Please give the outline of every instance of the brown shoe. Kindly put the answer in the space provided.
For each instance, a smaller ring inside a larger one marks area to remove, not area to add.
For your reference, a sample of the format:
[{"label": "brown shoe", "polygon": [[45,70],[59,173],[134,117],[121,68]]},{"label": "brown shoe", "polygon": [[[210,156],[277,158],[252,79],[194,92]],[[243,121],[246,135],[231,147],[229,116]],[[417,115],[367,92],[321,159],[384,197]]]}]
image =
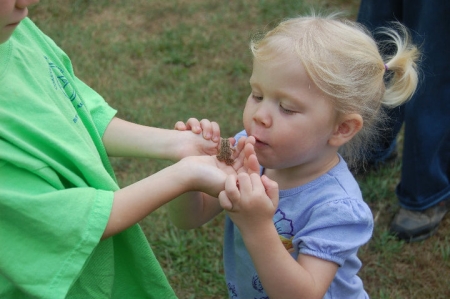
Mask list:
[{"label": "brown shoe", "polygon": [[391,223],[390,228],[391,234],[395,235],[400,239],[404,240],[407,242],[417,242],[428,238],[436,232],[440,223],[445,215],[449,211],[450,205],[450,200],[445,200],[434,206],[422,211],[414,211],[401,208],[394,217]]}]

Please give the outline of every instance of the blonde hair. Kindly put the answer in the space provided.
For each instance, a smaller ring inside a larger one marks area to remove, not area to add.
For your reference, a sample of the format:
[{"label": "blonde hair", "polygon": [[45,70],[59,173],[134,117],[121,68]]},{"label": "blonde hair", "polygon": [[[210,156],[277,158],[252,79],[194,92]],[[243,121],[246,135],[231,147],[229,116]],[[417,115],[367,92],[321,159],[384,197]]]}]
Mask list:
[{"label": "blonde hair", "polygon": [[295,53],[301,62],[310,78],[319,89],[330,98],[337,112],[343,114],[357,113],[363,117],[363,128],[350,140],[338,150],[350,166],[356,162],[363,160],[363,153],[367,150],[370,143],[382,126],[385,117],[380,106],[395,107],[410,99],[416,89],[418,82],[417,62],[420,55],[418,48],[412,44],[407,28],[399,23],[395,23],[395,28],[382,28],[380,32],[387,35],[388,39],[380,47],[394,47],[395,53],[385,57],[380,54],[380,49],[371,34],[360,24],[348,20],[338,19],[338,14],[333,14],[323,17],[312,14],[311,16],[293,18],[282,21],[278,26],[268,32],[260,38],[253,39],[250,46],[255,59],[264,60],[283,57],[283,53]]}]

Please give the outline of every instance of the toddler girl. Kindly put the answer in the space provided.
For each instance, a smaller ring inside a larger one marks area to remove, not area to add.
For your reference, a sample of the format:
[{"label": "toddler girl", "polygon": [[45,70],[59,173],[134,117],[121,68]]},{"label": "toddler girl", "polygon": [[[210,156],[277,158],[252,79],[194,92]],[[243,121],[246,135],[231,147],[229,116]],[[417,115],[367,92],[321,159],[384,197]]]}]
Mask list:
[{"label": "toddler girl", "polygon": [[370,209],[363,200],[359,187],[348,167],[360,158],[360,154],[369,143],[375,129],[382,119],[380,109],[382,105],[394,107],[409,99],[415,90],[417,83],[416,62],[420,52],[409,42],[407,30],[398,23],[395,29],[384,29],[396,51],[389,57],[382,57],[374,40],[362,26],[350,21],[340,20],[334,15],[323,17],[313,15],[285,20],[258,40],[252,41],[251,48],[254,58],[253,70],[250,80],[251,91],[243,113],[244,130],[235,136],[236,140],[248,136],[247,145],[249,171],[229,175],[218,200],[203,194],[191,193],[170,203],[170,215],[175,224],[183,228],[192,228],[203,224],[225,209],[227,213],[224,249],[225,274],[230,298],[369,298],[358,275],[361,263],[357,256],[358,249],[370,239],[373,228],[373,219]]}]

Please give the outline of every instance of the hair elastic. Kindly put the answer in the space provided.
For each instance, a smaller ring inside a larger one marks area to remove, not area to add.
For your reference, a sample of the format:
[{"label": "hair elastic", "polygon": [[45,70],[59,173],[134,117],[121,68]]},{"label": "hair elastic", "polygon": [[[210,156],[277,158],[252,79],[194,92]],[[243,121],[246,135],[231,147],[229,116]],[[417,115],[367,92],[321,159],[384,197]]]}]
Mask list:
[{"label": "hair elastic", "polygon": [[385,70],[386,71],[388,71],[389,68],[388,68],[387,64],[384,64]]}]

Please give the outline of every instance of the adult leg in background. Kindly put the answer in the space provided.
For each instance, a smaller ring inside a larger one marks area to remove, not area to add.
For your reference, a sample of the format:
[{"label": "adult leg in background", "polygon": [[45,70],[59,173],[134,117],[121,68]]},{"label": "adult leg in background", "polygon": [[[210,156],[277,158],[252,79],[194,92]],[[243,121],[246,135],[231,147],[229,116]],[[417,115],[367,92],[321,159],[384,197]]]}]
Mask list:
[{"label": "adult leg in background", "polygon": [[[433,234],[444,216],[449,209],[450,195],[450,57],[448,49],[450,48],[450,1],[402,0],[381,1],[373,0],[362,0],[358,17],[358,21],[364,24],[371,30],[381,26],[389,26],[389,21],[400,21],[410,29],[414,42],[420,46],[423,57],[420,67],[420,80],[418,89],[412,99],[397,111],[391,111],[392,118],[390,127],[395,128],[380,143],[380,149],[378,153],[372,154],[372,157],[385,157],[388,150],[393,148],[395,137],[403,121],[405,125],[401,175],[401,180],[397,187],[396,192],[401,207],[391,223],[391,231],[400,238],[409,241],[416,241],[425,239]],[[380,154],[384,149],[386,154]]]}]

